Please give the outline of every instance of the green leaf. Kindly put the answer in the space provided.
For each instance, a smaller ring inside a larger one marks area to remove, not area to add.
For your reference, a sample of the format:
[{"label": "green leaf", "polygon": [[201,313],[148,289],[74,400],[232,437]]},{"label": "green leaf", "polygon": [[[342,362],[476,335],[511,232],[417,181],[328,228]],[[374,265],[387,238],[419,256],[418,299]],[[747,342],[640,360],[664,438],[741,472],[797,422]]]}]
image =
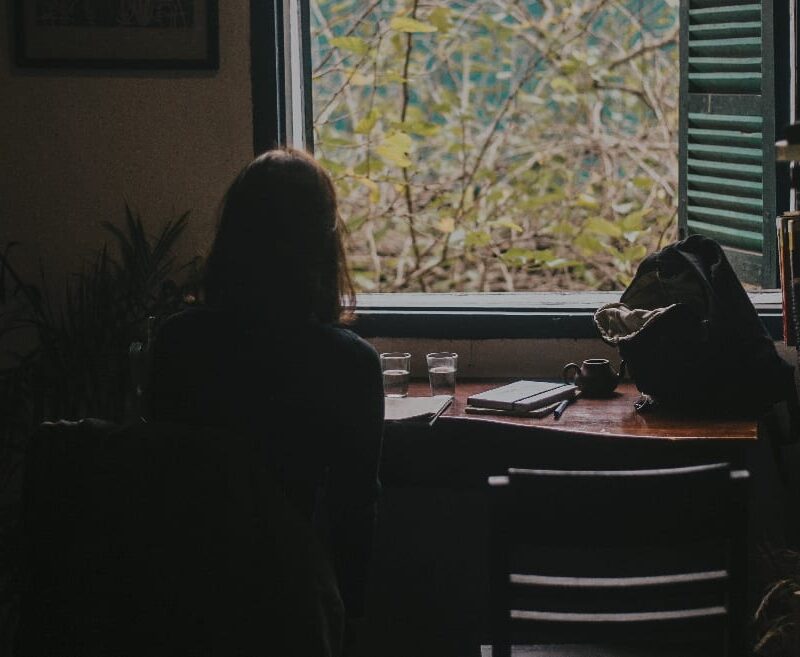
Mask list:
[{"label": "green leaf", "polygon": [[587,219],[584,225],[585,230],[593,233],[617,238],[622,237],[622,231],[619,226],[600,216],[594,216]]},{"label": "green leaf", "polygon": [[340,49],[360,55],[364,55],[368,53],[370,48],[368,42],[361,38],[352,36],[348,36],[344,37],[335,37],[330,40],[331,45]]},{"label": "green leaf", "polygon": [[429,33],[438,31],[438,29],[435,25],[423,22],[408,16],[394,16],[390,22],[390,29],[400,32],[409,33]]},{"label": "green leaf", "polygon": [[508,219],[502,219],[489,222],[488,225],[492,227],[499,227],[506,228],[514,232],[523,232],[523,227]]},{"label": "green leaf", "polygon": [[530,263],[542,265],[551,262],[555,259],[555,255],[552,249],[540,249],[536,250],[513,247],[502,253],[502,259],[509,264],[513,265],[520,266]]},{"label": "green leaf", "polygon": [[479,230],[477,231],[472,231],[468,232],[464,242],[466,246],[480,247],[489,245],[492,241],[491,236],[488,232]]},{"label": "green leaf", "polygon": [[406,132],[424,137],[433,136],[439,133],[440,129],[440,126],[434,123],[422,121],[407,121],[402,123],[397,123],[396,127]]},{"label": "green leaf", "polygon": [[652,178],[645,176],[635,176],[632,181],[635,186],[641,189],[649,190],[655,182]]},{"label": "green leaf", "polygon": [[337,137],[333,137],[327,136],[323,139],[320,139],[318,143],[319,145],[327,148],[336,147],[351,147],[354,145],[354,141],[352,139],[348,139]]},{"label": "green leaf", "polygon": [[380,145],[375,148],[375,152],[383,159],[397,166],[405,168],[411,166],[412,162],[408,156],[412,146],[412,139],[408,134],[401,132],[396,132],[385,139]]},{"label": "green leaf", "polygon": [[428,19],[440,32],[445,33],[452,27],[450,20],[451,9],[444,7],[437,7],[431,11]]},{"label": "green leaf", "polygon": [[547,233],[555,235],[574,236],[578,232],[578,228],[569,222],[567,221],[561,221],[547,227]]},{"label": "green leaf", "polygon": [[637,231],[641,231],[643,227],[643,219],[652,211],[648,208],[644,208],[630,213],[623,218],[619,224],[621,229],[626,232]]},{"label": "green leaf", "polygon": [[345,172],[346,168],[344,165],[336,161],[325,158],[319,158],[319,164],[325,168],[325,169],[334,174],[341,174]]},{"label": "green leaf", "polygon": [[532,198],[533,199],[526,201],[525,206],[529,208],[533,208],[541,206],[560,202],[564,200],[565,196],[564,191],[560,190]]},{"label": "green leaf", "polygon": [[407,78],[403,77],[400,73],[394,72],[386,72],[380,74],[379,79],[381,84],[393,83],[397,83],[401,84],[408,81]]},{"label": "green leaf", "polygon": [[501,255],[501,259],[506,263],[512,266],[524,266],[529,262],[535,260],[536,256],[536,252],[530,249],[514,248],[510,248]]},{"label": "green leaf", "polygon": [[640,260],[647,255],[647,248],[643,245],[632,245],[624,250],[623,255],[623,259],[628,262],[635,262]]},{"label": "green leaf", "polygon": [[380,117],[380,112],[374,107],[367,115],[358,121],[353,130],[356,134],[367,134],[371,132],[377,121]]},{"label": "green leaf", "polygon": [[382,167],[377,160],[371,163],[364,159],[353,166],[352,173],[357,176],[366,176],[370,171],[374,171],[376,169],[381,169]]},{"label": "green leaf", "polygon": [[572,75],[578,71],[583,65],[583,63],[573,58],[570,58],[560,64],[559,68],[560,72],[566,76]]},{"label": "green leaf", "polygon": [[603,245],[596,237],[583,233],[574,239],[573,244],[586,255],[592,255],[603,251]]},{"label": "green leaf", "polygon": [[550,81],[551,88],[556,92],[568,94],[573,94],[577,93],[577,89],[573,82],[567,78],[559,76],[554,78]]},{"label": "green leaf", "polygon": [[372,291],[376,290],[376,285],[371,275],[365,274],[356,273],[354,276],[354,281],[357,286],[361,289],[365,291]]},{"label": "green leaf", "polygon": [[346,224],[349,231],[354,232],[358,230],[365,224],[367,220],[367,216],[355,216],[346,221]]},{"label": "green leaf", "polygon": [[350,7],[350,2],[346,0],[347,1],[337,3],[330,6],[329,12],[333,13],[337,13],[345,9]]},{"label": "green leaf", "polygon": [[582,264],[578,261],[574,260],[569,260],[565,258],[555,258],[544,263],[544,266],[549,269],[553,269],[569,267],[573,267]]},{"label": "green leaf", "polygon": [[600,206],[600,202],[590,194],[582,193],[574,204],[575,206],[584,208],[592,210],[599,210]]},{"label": "green leaf", "polygon": [[378,184],[369,178],[364,176],[360,176],[356,179],[369,190],[369,196],[370,200],[374,205],[380,201],[380,190]]}]

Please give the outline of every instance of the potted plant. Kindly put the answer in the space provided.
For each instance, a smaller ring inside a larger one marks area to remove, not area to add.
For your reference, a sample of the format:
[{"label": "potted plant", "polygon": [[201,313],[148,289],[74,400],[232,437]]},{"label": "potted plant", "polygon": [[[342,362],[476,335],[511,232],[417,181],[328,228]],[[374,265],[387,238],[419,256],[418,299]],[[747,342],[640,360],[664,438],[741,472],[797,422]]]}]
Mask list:
[{"label": "potted plant", "polygon": [[111,234],[112,242],[93,254],[82,269],[67,279],[62,298],[55,299],[43,271],[35,284],[22,279],[11,262],[15,243],[8,244],[0,253],[0,348],[8,334],[25,331],[32,348],[20,353],[5,353],[12,363],[0,371],[0,415],[7,419],[0,435],[0,444],[7,445],[28,434],[41,420],[93,416],[116,421],[124,420],[131,379],[128,351],[131,342],[145,339],[149,317],[161,318],[179,310],[186,302],[194,299],[199,268],[199,257],[181,263],[174,251],[187,225],[189,212],[167,221],[155,236],[148,235],[140,216],[126,204],[124,228],[105,221],[102,226]]}]

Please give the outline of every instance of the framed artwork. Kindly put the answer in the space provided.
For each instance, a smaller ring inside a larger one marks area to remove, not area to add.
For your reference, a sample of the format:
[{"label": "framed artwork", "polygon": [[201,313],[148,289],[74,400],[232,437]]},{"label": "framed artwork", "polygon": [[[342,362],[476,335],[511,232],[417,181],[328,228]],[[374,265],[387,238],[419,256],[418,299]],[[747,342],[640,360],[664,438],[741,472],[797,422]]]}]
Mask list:
[{"label": "framed artwork", "polygon": [[218,0],[15,0],[16,38],[16,63],[22,67],[131,69],[218,69]]}]

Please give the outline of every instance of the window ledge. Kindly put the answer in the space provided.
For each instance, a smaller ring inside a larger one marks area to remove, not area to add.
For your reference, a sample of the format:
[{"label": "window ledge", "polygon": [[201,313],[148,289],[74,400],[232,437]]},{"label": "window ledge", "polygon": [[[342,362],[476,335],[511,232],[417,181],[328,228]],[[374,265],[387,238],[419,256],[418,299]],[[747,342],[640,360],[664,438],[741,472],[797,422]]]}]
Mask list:
[{"label": "window ledge", "polygon": [[[384,293],[359,295],[357,301],[357,319],[354,329],[363,337],[396,337],[454,339],[468,339],[529,338],[552,339],[560,338],[589,339],[599,337],[591,319],[594,312],[601,305],[619,300],[621,292],[520,292],[516,293]],[[748,293],[774,340],[782,339],[781,298],[779,291],[771,290]]]}]

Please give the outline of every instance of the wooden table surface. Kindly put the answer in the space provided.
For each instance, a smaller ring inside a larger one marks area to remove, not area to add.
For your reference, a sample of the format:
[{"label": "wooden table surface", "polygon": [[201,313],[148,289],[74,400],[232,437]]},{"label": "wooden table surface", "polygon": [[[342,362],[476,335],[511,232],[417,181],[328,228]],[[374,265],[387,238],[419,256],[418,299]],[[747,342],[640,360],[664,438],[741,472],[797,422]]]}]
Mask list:
[{"label": "wooden table surface", "polygon": [[[466,381],[457,383],[456,398],[452,405],[436,422],[479,422],[538,427],[554,432],[625,438],[654,438],[670,440],[732,440],[755,441],[757,437],[757,416],[736,416],[734,410],[725,413],[695,414],[659,409],[653,412],[640,414],[634,408],[633,403],[640,395],[632,383],[622,383],[612,397],[607,399],[581,398],[569,405],[560,419],[556,421],[551,414],[544,418],[528,418],[509,416],[472,415],[464,413],[467,397],[507,382],[495,381]],[[409,388],[409,396],[426,396],[431,393],[427,381],[412,381]]]}]

